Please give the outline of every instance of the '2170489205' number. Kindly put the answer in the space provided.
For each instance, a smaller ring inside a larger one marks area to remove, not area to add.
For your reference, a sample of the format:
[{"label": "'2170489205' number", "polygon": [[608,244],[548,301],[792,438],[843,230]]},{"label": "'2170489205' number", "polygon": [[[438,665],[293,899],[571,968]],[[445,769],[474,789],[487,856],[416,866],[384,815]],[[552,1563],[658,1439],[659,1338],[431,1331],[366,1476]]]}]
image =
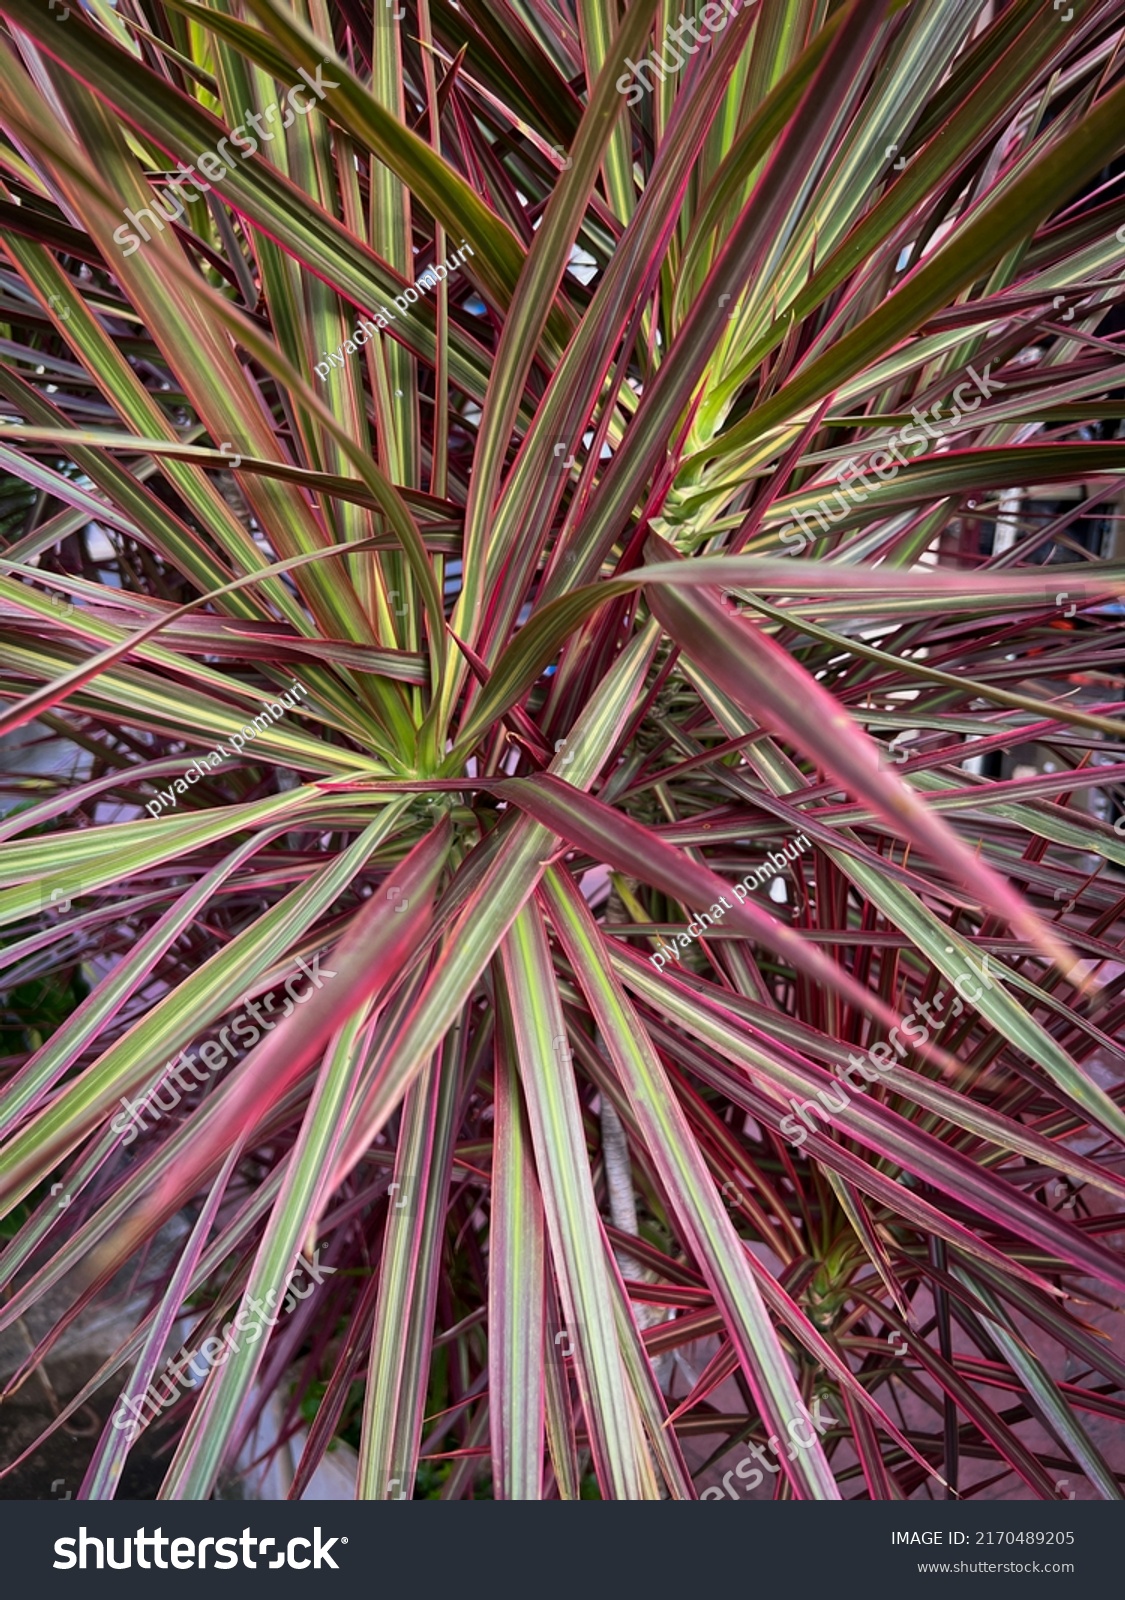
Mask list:
[{"label": "'2170489205' number", "polygon": [[1029,1531],[1025,1530],[994,1531],[976,1532],[975,1543],[992,1545],[1011,1544],[1072,1544],[1076,1541],[1073,1531],[1061,1532]]}]

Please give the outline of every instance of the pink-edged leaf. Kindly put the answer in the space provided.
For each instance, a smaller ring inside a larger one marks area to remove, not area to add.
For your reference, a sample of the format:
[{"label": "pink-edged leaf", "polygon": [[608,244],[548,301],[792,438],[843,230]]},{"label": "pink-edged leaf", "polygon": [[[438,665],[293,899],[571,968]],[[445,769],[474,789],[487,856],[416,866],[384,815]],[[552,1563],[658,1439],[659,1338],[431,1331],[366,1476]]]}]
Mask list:
[{"label": "pink-edged leaf", "polygon": [[[1023,1195],[1017,1188],[897,1112],[779,1042],[754,1035],[717,1002],[697,994],[684,1006],[681,987],[676,1010],[693,1018],[693,1037],[704,1047],[710,1043],[744,1066],[773,1099],[777,1111],[768,1118],[773,1126],[784,1109],[783,1093],[794,1110],[823,1089],[832,1092],[815,1107],[823,1120],[927,1184],[931,1184],[1002,1228],[1027,1240],[1035,1249],[1066,1261],[1116,1287],[1125,1289],[1125,1266],[1116,1253],[1101,1246],[1083,1230]],[[644,984],[648,997],[674,1015],[666,993],[675,981],[662,975],[655,985],[637,954],[619,944],[614,952]],[[803,1144],[796,1132],[809,1133],[795,1115],[781,1118],[782,1135]],[[908,1099],[912,1072],[894,1068],[895,1091]],[[787,1132],[783,1123],[791,1123],[794,1133]],[[843,1099],[841,1110],[831,1109]]]},{"label": "pink-edged leaf", "polygon": [[[684,652],[746,713],[811,758],[855,797],[866,802],[898,835],[920,847],[958,883],[968,888],[1081,987],[1085,985],[1075,957],[1025,901],[956,834],[899,776],[882,764],[880,748],[855,722],[836,697],[761,627],[724,607],[719,591],[652,588],[648,596],[655,615]],[[653,552],[668,557],[671,547],[653,538]]]},{"label": "pink-edged leaf", "polygon": [[141,1423],[134,1421],[130,1401],[139,1408],[158,1366],[164,1346],[187,1297],[192,1278],[241,1153],[241,1144],[234,1146],[218,1175],[169,1280],[157,1312],[151,1323],[133,1372],[111,1419],[106,1424],[79,1490],[79,1499],[113,1499],[135,1433],[143,1432]]},{"label": "pink-edged leaf", "polygon": [[413,957],[431,918],[434,891],[446,864],[450,829],[445,819],[395,869],[394,905],[389,889],[385,897],[376,894],[364,905],[331,955],[334,976],[251,1050],[220,1091],[182,1160],[168,1170],[104,1248],[127,1260],[138,1240],[148,1236],[157,1216],[167,1216],[190,1196],[234,1140],[247,1134],[298,1080],[346,1019],[389,987]]},{"label": "pink-edged leaf", "polygon": [[494,1497],[498,1500],[541,1499],[543,1468],[544,1365],[552,1363],[562,1340],[544,1352],[544,1294],[546,1251],[542,1202],[532,1160],[530,1137],[514,1064],[507,1059],[506,1039],[498,1040],[494,1100],[495,1139],[492,1176],[489,1264],[489,1388]]},{"label": "pink-edged leaf", "polygon": [[[629,874],[698,909],[721,903],[730,884],[646,827],[548,773],[532,779],[512,779],[492,782],[493,790],[570,842],[621,872]],[[793,965],[799,972],[829,987],[889,1028],[898,1025],[899,1015],[817,948],[750,900],[727,906],[723,926],[736,929]],[[945,1066],[953,1066],[952,1060],[939,1051],[936,1058]],[[919,1047],[923,1055],[934,1047]]]},{"label": "pink-edged leaf", "polygon": [[[543,894],[558,935],[629,1098],[636,1122],[684,1233],[724,1315],[724,1321],[762,1415],[772,1433],[785,1438],[788,1422],[800,1416],[801,1397],[785,1354],[770,1323],[742,1245],[655,1054],[624,993],[607,967],[592,917],[573,884],[552,868],[546,873]],[[839,1499],[839,1491],[818,1439],[783,1465],[797,1498]]]}]

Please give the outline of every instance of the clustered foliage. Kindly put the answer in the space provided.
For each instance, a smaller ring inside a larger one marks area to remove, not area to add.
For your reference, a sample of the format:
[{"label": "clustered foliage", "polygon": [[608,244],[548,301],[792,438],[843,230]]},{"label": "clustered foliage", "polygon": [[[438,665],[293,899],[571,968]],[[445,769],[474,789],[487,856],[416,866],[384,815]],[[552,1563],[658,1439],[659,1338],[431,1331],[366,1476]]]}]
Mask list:
[{"label": "clustered foliage", "polygon": [[[358,1497],[694,1499],[753,1447],[778,1465],[756,1493],[827,1499],[989,1494],[1121,1498],[1125,1370],[1113,1307],[1122,1287],[1125,838],[1113,825],[1122,761],[1124,566],[1110,559],[1125,473],[1120,374],[1125,5],[1033,0],[761,0],[681,33],[680,64],[628,99],[617,81],[677,23],[679,0],[151,0],[89,0],[64,18],[38,0],[0,0],[0,696],[9,757],[0,865],[6,1007],[0,1081],[0,1330],[60,1306],[5,1393],[47,1369],[75,1314],[116,1308],[120,1342],[50,1425],[93,1403],[103,1423],[79,1494],[109,1498],[150,1436],[114,1425],[117,1405],[157,1384],[170,1351],[217,1335],[316,1248],[331,1272],[261,1339],[234,1347],[159,1417],[164,1497],[211,1495],[273,1406],[278,1438],[299,1430],[295,1498],[339,1440],[355,1449]],[[133,1107],[252,1005],[264,1026],[137,1131]],[[177,180],[255,114],[262,134],[208,185]],[[318,75],[324,92],[284,125],[265,114]],[[802,834],[810,844],[747,894],[730,892]],[[332,977],[285,1011],[286,983],[317,960]],[[934,1024],[901,1048],[900,1021],[929,1007]],[[261,716],[297,678],[307,691],[279,718]],[[148,239],[125,251],[119,230],[149,211]],[[784,1450],[802,1414],[830,1419]]]}]

